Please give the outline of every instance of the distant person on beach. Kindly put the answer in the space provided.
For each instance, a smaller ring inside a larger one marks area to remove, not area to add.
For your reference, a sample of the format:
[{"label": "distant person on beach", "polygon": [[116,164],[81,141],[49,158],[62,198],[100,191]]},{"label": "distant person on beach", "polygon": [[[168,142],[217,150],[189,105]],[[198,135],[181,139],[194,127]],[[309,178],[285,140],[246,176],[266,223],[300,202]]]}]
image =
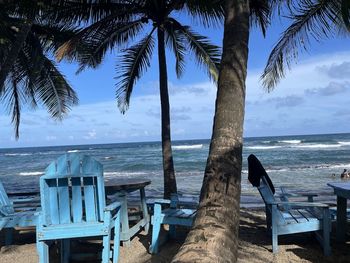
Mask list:
[{"label": "distant person on beach", "polygon": [[349,172],[348,174],[347,169],[343,169],[345,170],[341,173],[341,179],[346,179],[350,177]]}]

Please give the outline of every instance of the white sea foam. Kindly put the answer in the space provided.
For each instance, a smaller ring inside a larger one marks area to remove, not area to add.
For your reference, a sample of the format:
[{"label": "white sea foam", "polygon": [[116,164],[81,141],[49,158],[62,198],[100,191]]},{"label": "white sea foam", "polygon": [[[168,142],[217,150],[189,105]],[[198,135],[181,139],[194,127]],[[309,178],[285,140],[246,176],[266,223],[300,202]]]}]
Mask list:
[{"label": "white sea foam", "polygon": [[277,142],[283,143],[294,144],[300,144],[301,142],[301,140],[282,140]]},{"label": "white sea foam", "polygon": [[305,144],[303,145],[298,145],[292,146],[290,147],[297,148],[335,148],[343,146],[340,144]]},{"label": "white sea foam", "polygon": [[350,145],[350,141],[339,141],[338,143],[343,146],[345,146]]},{"label": "white sea foam", "polygon": [[79,152],[79,150],[69,150],[66,152],[71,153]]},{"label": "white sea foam", "polygon": [[7,156],[28,156],[33,154],[31,153],[8,153],[3,155]]},{"label": "white sea foam", "polygon": [[192,145],[184,145],[172,146],[172,149],[177,150],[181,150],[196,149],[201,149],[203,146],[203,144],[196,144]]},{"label": "white sea foam", "polygon": [[264,150],[273,149],[280,148],[283,146],[249,146],[245,148],[249,149],[260,150]]},{"label": "white sea foam", "polygon": [[143,172],[104,172],[104,176],[109,178],[112,177],[128,177],[143,176],[149,173]]},{"label": "white sea foam", "polygon": [[22,176],[37,176],[45,174],[42,172],[37,171],[35,172],[20,172],[19,175]]}]

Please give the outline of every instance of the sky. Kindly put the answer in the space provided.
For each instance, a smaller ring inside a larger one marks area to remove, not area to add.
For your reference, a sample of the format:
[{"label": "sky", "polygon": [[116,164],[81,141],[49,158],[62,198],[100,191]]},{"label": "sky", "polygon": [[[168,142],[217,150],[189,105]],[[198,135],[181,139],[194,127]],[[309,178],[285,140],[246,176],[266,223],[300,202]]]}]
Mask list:
[{"label": "sky", "polygon": [[[250,32],[248,74],[246,82],[246,103],[244,129],[244,136],[249,137],[350,132],[350,112],[349,108],[350,84],[350,55],[349,38],[338,37],[323,40],[319,42],[313,41],[308,52],[301,52],[297,63],[292,64],[292,69],[272,92],[264,91],[260,78],[270,52],[286,25],[284,21],[277,21],[267,32],[266,38],[255,28]],[[59,67],[79,96],[79,105],[71,109],[62,122],[53,121],[43,107],[34,111],[26,109],[22,111],[19,141],[15,139],[11,118],[6,114],[3,101],[0,105],[0,148],[9,148],[33,146],[65,145],[154,141],[161,141],[160,102],[158,86],[158,68],[156,51],[150,68],[136,84],[130,103],[130,107],[124,115],[120,113],[115,99],[116,71],[118,64],[118,52],[107,55],[101,67],[93,70],[88,69],[77,75],[75,73],[78,67],[75,63],[61,62]],[[173,55],[167,52],[169,88],[171,111],[171,134],[173,140],[200,139],[209,139],[211,136],[216,94],[216,87],[207,77],[204,71],[198,67],[190,55],[186,55],[187,62],[184,76],[179,81],[175,76]],[[223,27],[205,29],[195,26],[196,30],[207,35],[217,46],[222,44]]]}]

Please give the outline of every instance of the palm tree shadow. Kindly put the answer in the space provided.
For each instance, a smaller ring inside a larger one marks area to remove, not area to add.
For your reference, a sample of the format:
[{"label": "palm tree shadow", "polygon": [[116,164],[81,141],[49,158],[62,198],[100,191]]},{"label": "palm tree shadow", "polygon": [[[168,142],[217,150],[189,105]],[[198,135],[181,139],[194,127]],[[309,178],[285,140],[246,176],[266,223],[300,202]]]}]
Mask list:
[{"label": "palm tree shadow", "polygon": [[[168,230],[163,228],[161,230],[160,237],[160,243],[163,244],[159,246],[159,250],[158,254],[149,254],[150,257],[139,263],[167,263],[171,261],[178,251],[183,243],[189,231],[189,228],[177,227],[177,235],[175,239],[168,238],[167,233],[168,235]],[[147,235],[142,234],[142,233],[138,235],[139,241],[144,247],[148,252],[151,242],[152,228],[149,232]]]}]

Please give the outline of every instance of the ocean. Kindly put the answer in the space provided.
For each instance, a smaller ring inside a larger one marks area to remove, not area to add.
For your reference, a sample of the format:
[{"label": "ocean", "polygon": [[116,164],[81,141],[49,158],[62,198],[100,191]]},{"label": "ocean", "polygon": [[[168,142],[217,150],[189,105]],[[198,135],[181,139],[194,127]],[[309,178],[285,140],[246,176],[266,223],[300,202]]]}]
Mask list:
[{"label": "ocean", "polygon": [[[285,186],[292,191],[303,190],[317,192],[331,193],[331,189],[326,184],[331,181],[341,181],[340,174],[344,169],[350,169],[350,134],[327,134],[319,135],[281,136],[252,138],[244,138],[242,180],[242,196],[257,196],[258,192],[246,179],[248,175],[247,160],[248,155],[253,153],[259,158],[276,186]],[[160,142],[141,142],[139,143],[127,143],[88,145],[0,149],[0,179],[7,190],[29,190],[38,184],[39,179],[50,162],[66,152],[80,152],[92,156],[102,163],[104,167],[104,177],[109,178],[124,178],[148,179],[153,182],[146,189],[150,196],[161,196],[163,189],[161,146]],[[187,140],[185,141],[173,141],[173,152],[175,168],[179,192],[185,195],[199,196],[209,147],[210,140]]]}]

